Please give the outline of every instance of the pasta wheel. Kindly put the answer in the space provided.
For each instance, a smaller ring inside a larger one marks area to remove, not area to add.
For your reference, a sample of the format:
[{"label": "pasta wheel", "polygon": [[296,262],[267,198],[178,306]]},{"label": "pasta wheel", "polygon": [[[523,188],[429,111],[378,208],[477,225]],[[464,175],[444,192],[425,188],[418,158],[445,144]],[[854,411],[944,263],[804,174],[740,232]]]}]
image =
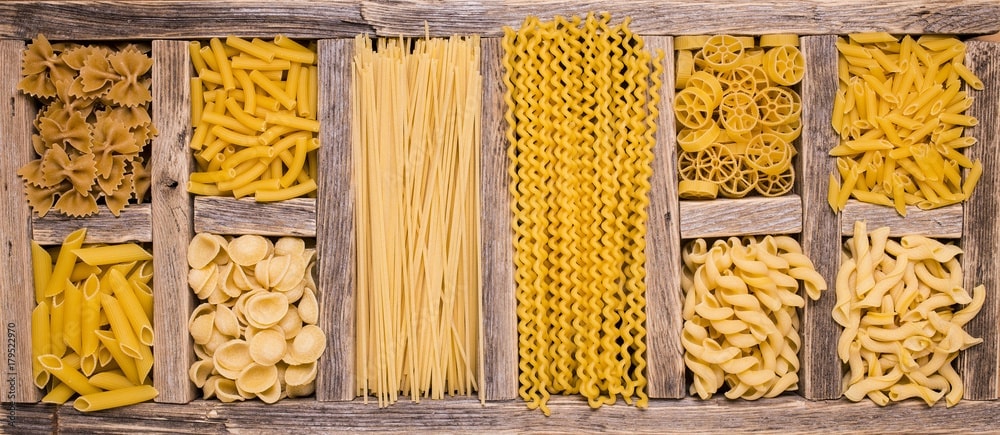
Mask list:
[{"label": "pasta wheel", "polygon": [[779,127],[783,125],[789,125],[798,120],[801,112],[801,102],[798,94],[791,91],[785,88],[777,87],[769,87],[759,91],[754,98],[755,102],[760,114],[759,119],[761,124],[768,127]]},{"label": "pasta wheel", "polygon": [[728,132],[734,132],[738,134],[750,132],[756,127],[760,117],[758,107],[754,101],[754,97],[748,93],[742,92],[731,92],[726,95],[719,106],[720,118],[721,122]]},{"label": "pasta wheel", "polygon": [[676,50],[686,50],[688,51],[702,48],[711,37],[708,35],[682,35],[674,38],[674,45]]},{"label": "pasta wheel", "polygon": [[765,175],[777,175],[789,169],[791,164],[791,159],[794,153],[794,149],[785,141],[771,134],[764,133],[755,137],[749,142],[746,151],[746,157],[745,162],[747,166],[760,172]]},{"label": "pasta wheel", "polygon": [[748,64],[740,66],[731,70],[719,73],[718,78],[723,87],[724,91],[729,92],[738,91],[754,93],[765,88],[769,85],[769,79],[767,74],[761,66]]},{"label": "pasta wheel", "polygon": [[759,46],[765,48],[783,46],[792,46],[799,47],[799,36],[792,34],[767,34],[760,37]]},{"label": "pasta wheel", "polygon": [[698,88],[686,88],[675,96],[674,107],[677,120],[685,126],[689,128],[696,129],[706,126],[712,119],[712,112],[716,106],[712,104],[713,97],[704,91]]},{"label": "pasta wheel", "polygon": [[[741,198],[753,191],[758,183],[758,171],[747,167],[747,164],[742,163],[738,172],[734,176],[727,180],[719,183],[719,190],[722,195],[727,198]],[[740,156],[741,161],[747,158],[744,156]]]},{"label": "pasta wheel", "polygon": [[680,197],[686,199],[713,199],[717,197],[719,188],[719,184],[708,181],[701,181],[683,180],[679,183],[678,188]]},{"label": "pasta wheel", "polygon": [[767,175],[759,176],[757,184],[755,188],[757,192],[764,196],[771,197],[780,196],[790,192],[794,184],[794,180],[795,176],[793,168],[789,167],[785,172],[775,175]]},{"label": "pasta wheel", "polygon": [[764,69],[770,79],[779,85],[790,86],[796,84],[802,80],[805,69],[805,60],[799,49],[793,46],[781,46],[769,49],[766,53],[764,59]]},{"label": "pasta wheel", "polygon": [[703,56],[706,64],[710,69],[717,71],[727,71],[733,69],[742,58],[744,53],[744,46],[742,41],[736,37],[728,35],[714,35],[707,40],[702,49]]},{"label": "pasta wheel", "polygon": [[694,152],[701,151],[712,145],[721,134],[721,130],[716,123],[710,123],[707,129],[682,129],[678,134],[677,142],[685,152]]}]

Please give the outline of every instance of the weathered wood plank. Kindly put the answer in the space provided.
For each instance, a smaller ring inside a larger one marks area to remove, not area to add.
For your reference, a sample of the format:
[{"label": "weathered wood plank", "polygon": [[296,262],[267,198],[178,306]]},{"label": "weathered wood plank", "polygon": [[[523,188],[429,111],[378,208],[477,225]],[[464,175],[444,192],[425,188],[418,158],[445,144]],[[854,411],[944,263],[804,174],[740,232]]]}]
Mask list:
[{"label": "weathered wood plank", "polygon": [[154,353],[156,360],[154,371],[154,385],[159,390],[158,402],[185,403],[195,398],[194,386],[188,379],[188,369],[194,360],[193,347],[187,328],[188,317],[194,308],[194,297],[187,285],[187,246],[193,235],[193,216],[191,199],[185,187],[191,170],[192,160],[188,145],[190,137],[190,65],[188,47],[186,41],[153,41],[153,121],[160,134],[153,140],[151,157],[152,231],[155,276],[153,281],[154,299]]},{"label": "weathered wood plank", "polygon": [[55,415],[57,407],[49,404],[33,403],[8,403],[3,408],[2,422],[0,422],[0,432],[16,434],[32,434],[55,433],[57,428],[56,425]]},{"label": "weathered wood plank", "polygon": [[321,123],[319,159],[317,214],[318,287],[320,291],[320,326],[327,335],[328,346],[324,356],[320,359],[316,394],[319,401],[354,399],[356,393],[354,387],[355,359],[355,265],[354,198],[352,178],[351,136],[351,106],[345,102],[351,101],[351,66],[354,40],[350,39],[319,40],[319,119]]},{"label": "weathered wood plank", "polygon": [[986,83],[986,89],[978,92],[969,91],[975,99],[967,114],[978,118],[978,125],[967,130],[968,135],[978,138],[979,142],[965,151],[971,160],[982,160],[984,170],[978,186],[965,205],[962,240],[965,287],[969,289],[981,284],[985,286],[989,295],[978,315],[965,328],[973,337],[982,337],[983,343],[965,350],[959,358],[957,367],[965,382],[965,399],[989,400],[998,398],[998,367],[1000,363],[1000,335],[997,330],[1000,319],[1000,298],[996,297],[1000,284],[1000,225],[1000,148],[1000,44],[992,42],[970,41],[967,46],[966,65]]},{"label": "weathered wood plank", "polygon": [[[802,198],[803,222],[800,242],[804,252],[813,262],[817,270],[832,288],[839,267],[841,238],[839,230],[841,217],[833,213],[826,201],[828,176],[835,168],[835,160],[828,156],[829,150],[837,145],[838,137],[830,124],[832,107],[837,85],[837,66],[836,35],[802,37],[802,49],[807,66],[802,85],[803,129],[797,167]],[[839,398],[841,394],[841,363],[834,351],[841,331],[830,316],[837,298],[833,291],[828,291],[817,302],[807,298],[802,314],[802,347],[800,351],[802,391],[805,397],[814,400]]]},{"label": "weathered wood plank", "polygon": [[254,234],[268,236],[283,236],[316,237],[316,198],[298,198],[272,203],[258,203],[252,198],[240,198],[199,196],[194,199],[194,232],[199,233],[206,232],[220,234]]},{"label": "weathered wood plank", "polygon": [[891,207],[865,203],[855,200],[849,200],[841,214],[841,235],[846,236],[853,235],[855,221],[863,220],[867,222],[867,227],[871,230],[882,227],[890,226],[890,237],[900,237],[906,235],[921,235],[939,238],[958,238],[962,236],[963,226],[963,203],[931,210],[922,210],[914,206],[907,206],[907,217],[902,217]]},{"label": "weathered wood plank", "polygon": [[646,254],[647,258],[646,331],[649,396],[655,398],[681,398],[686,394],[683,357],[683,350],[680,343],[682,294],[680,287],[681,258],[680,253],[680,224],[676,175],[676,149],[673,106],[674,74],[673,40],[668,37],[645,37],[647,49],[654,51],[661,49],[664,55],[663,65],[663,82],[660,92],[661,100],[659,108],[658,127],[655,135],[653,171],[649,196],[649,220],[647,224]]},{"label": "weathered wood plank", "polygon": [[105,205],[99,205],[99,214],[83,219],[73,218],[57,213],[48,213],[43,219],[32,214],[32,239],[43,245],[50,245],[61,244],[67,235],[80,228],[87,227],[87,232],[84,243],[122,243],[131,241],[142,242],[152,242],[151,206],[148,202],[142,204],[131,204],[122,210],[119,217],[113,216]]},{"label": "weathered wood plank", "polygon": [[354,0],[295,1],[291,0],[179,0],[111,1],[18,1],[0,2],[0,38],[29,39],[42,32],[49,40],[158,39],[199,39],[229,35],[271,37],[277,34],[298,38],[343,37],[373,31],[360,16],[360,3]]},{"label": "weathered wood plank", "polygon": [[518,397],[518,340],[516,306],[516,286],[514,279],[512,216],[510,205],[507,148],[504,94],[502,57],[503,51],[500,38],[483,38],[481,42],[481,73],[483,77],[481,167],[480,183],[481,247],[483,340],[482,344],[483,384],[485,400],[508,400]]},{"label": "weathered wood plank", "polygon": [[58,429],[67,433],[113,432],[118,433],[154,432],[161,433],[284,433],[294,428],[296,433],[419,432],[477,433],[514,432],[576,433],[587,432],[660,433],[741,433],[753,431],[785,434],[812,433],[890,434],[895,433],[996,433],[995,417],[1000,413],[1000,401],[965,401],[949,409],[942,404],[932,407],[913,399],[886,407],[879,407],[868,401],[853,404],[847,400],[812,402],[795,395],[785,395],[777,398],[757,401],[733,401],[720,397],[705,401],[689,398],[681,400],[651,400],[646,410],[621,403],[592,411],[581,396],[556,396],[548,402],[552,415],[547,417],[537,410],[530,410],[520,401],[491,402],[482,407],[475,398],[464,397],[415,403],[405,400],[385,408],[359,401],[336,403],[306,400],[284,400],[270,406],[256,400],[230,404],[199,400],[186,405],[144,404],[88,414],[79,413],[66,404],[58,408]]},{"label": "weathered wood plank", "polygon": [[21,77],[21,55],[25,45],[20,41],[0,41],[0,89],[5,101],[0,106],[0,130],[3,150],[0,154],[0,171],[2,175],[0,197],[0,242],[3,251],[0,257],[0,270],[4,271],[0,276],[0,309],[7,352],[3,401],[33,402],[40,399],[40,392],[34,387],[32,374],[31,313],[35,304],[32,295],[33,282],[30,259],[31,211],[25,198],[22,183],[15,171],[34,158],[31,145],[32,121],[36,113],[31,100],[15,89]]},{"label": "weathered wood plank", "polygon": [[877,30],[895,33],[992,33],[1000,30],[1000,5],[995,0],[933,1],[905,1],[861,2],[814,0],[794,1],[735,1],[695,2],[684,0],[600,1],[552,1],[512,0],[493,2],[395,0],[391,1],[362,1],[362,17],[379,35],[423,35],[427,25],[433,35],[448,35],[454,33],[480,33],[487,36],[501,35],[503,26],[519,27],[526,16],[533,15],[549,20],[556,15],[584,15],[592,11],[609,11],[616,21],[629,16],[633,17],[632,30],[638,33],[664,35],[728,33],[759,34],[767,33],[834,34]]},{"label": "weathered wood plank", "polygon": [[719,237],[744,235],[793,234],[802,232],[802,201],[799,195],[790,194],[784,196],[771,198],[761,197],[750,197],[738,199],[727,199],[723,198],[707,201],[680,201],[680,230],[682,239]]}]

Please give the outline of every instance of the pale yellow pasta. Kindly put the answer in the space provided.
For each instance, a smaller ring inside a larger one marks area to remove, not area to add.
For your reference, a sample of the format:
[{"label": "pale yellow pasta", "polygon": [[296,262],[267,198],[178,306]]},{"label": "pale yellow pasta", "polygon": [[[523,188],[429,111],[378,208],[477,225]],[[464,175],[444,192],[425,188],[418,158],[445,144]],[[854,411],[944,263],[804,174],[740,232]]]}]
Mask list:
[{"label": "pale yellow pasta", "polygon": [[76,257],[73,251],[81,247],[86,236],[86,228],[82,228],[69,234],[64,241],[60,250],[44,293],[44,297],[52,297],[62,292],[63,288],[73,269]]},{"label": "pale yellow pasta", "polygon": [[114,370],[97,373],[89,377],[88,382],[92,385],[103,390],[112,390],[126,388],[134,386],[136,385],[126,378],[120,370]]},{"label": "pale yellow pasta", "polygon": [[122,352],[129,357],[138,359],[142,357],[140,350],[141,345],[134,331],[126,314],[117,299],[105,294],[101,294],[101,304],[103,309],[106,314],[115,338],[119,341],[119,345]]},{"label": "pale yellow pasta", "polygon": [[74,408],[79,411],[84,412],[96,411],[129,405],[143,402],[151,400],[159,394],[156,389],[149,385],[139,385],[130,387],[83,395],[74,401]]},{"label": "pale yellow pasta", "polygon": [[153,332],[152,325],[137,297],[133,288],[122,274],[116,270],[109,271],[109,281],[116,298],[117,298],[124,313],[125,313],[135,335],[140,343],[146,346],[152,346],[153,342]]},{"label": "pale yellow pasta", "polygon": [[49,354],[40,356],[39,355],[38,360],[42,367],[53,376],[68,386],[74,391],[79,394],[91,394],[101,392],[98,388],[91,386],[88,382],[86,377],[76,369],[66,366],[61,359],[53,355]]},{"label": "pale yellow pasta", "polygon": [[[46,301],[41,301],[32,312],[32,350],[34,355],[43,355],[51,353],[51,346],[49,329],[50,325],[49,321],[50,315],[49,306]],[[36,387],[41,388],[48,384],[50,376],[48,372],[44,370],[37,358],[33,358],[32,362],[33,366],[33,379]]]},{"label": "pale yellow pasta", "polygon": [[41,400],[42,403],[46,403],[60,405],[69,400],[76,392],[68,385],[64,383],[59,383],[46,394]]},{"label": "pale yellow pasta", "polygon": [[152,260],[152,255],[140,246],[133,243],[90,247],[75,249],[73,252],[80,260],[89,265],[95,266],[99,266],[137,261]]},{"label": "pale yellow pasta", "polygon": [[51,276],[53,270],[51,258],[51,255],[35,241],[31,241],[32,265],[34,293],[36,303],[42,303],[45,297],[47,284]]}]

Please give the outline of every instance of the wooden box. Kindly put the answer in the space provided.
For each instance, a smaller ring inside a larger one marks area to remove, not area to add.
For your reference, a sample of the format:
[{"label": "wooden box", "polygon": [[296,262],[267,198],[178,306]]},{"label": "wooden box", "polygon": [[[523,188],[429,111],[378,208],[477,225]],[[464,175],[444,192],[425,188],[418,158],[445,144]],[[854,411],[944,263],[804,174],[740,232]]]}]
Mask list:
[{"label": "wooden box", "polygon": [[[836,35],[862,31],[958,34],[967,37],[1000,32],[1000,4],[994,0],[938,1],[910,0],[878,3],[833,1],[693,2],[677,0],[574,2],[509,0],[504,2],[326,0],[322,1],[259,0],[53,1],[0,2],[0,91],[6,99],[0,106],[0,178],[0,224],[2,239],[0,322],[7,329],[8,366],[3,400],[8,419],[0,432],[156,431],[205,432],[414,430],[459,431],[648,431],[721,432],[727,430],[904,432],[995,431],[993,416],[1000,415],[1000,307],[997,253],[1000,240],[1000,42],[968,41],[967,65],[987,83],[968,112],[980,120],[968,133],[980,140],[967,154],[983,160],[984,172],[976,192],[966,203],[928,212],[912,210],[904,220],[889,210],[853,202],[838,216],[826,204],[827,175],[835,163],[826,153],[838,142],[829,120],[837,81]],[[578,397],[553,397],[551,418],[529,410],[517,395],[516,318],[509,206],[500,37],[504,26],[518,27],[526,16],[580,15],[606,9],[616,21],[631,15],[633,31],[643,35],[649,47],[667,52],[651,194],[648,246],[648,392],[653,399],[646,410],[620,404],[592,410]],[[476,33],[482,35],[483,133],[481,173],[484,391],[485,404],[472,396],[399,404],[383,409],[355,398],[353,382],[353,224],[351,180],[349,87],[354,35],[422,37],[427,32],[434,36]],[[753,402],[715,398],[704,402],[688,397],[680,340],[680,239],[745,234],[796,234],[821,274],[831,283],[838,267],[840,242],[858,218],[872,226],[891,225],[896,234],[922,234],[960,240],[967,286],[983,283],[989,292],[984,309],[967,329],[985,342],[964,352],[957,365],[966,385],[965,400],[952,409],[910,401],[881,408],[840,398],[841,365],[834,352],[839,332],[830,315],[835,297],[831,292],[804,307],[799,392]],[[119,219],[106,213],[84,220],[32,217],[15,171],[30,159],[34,104],[14,88],[20,78],[20,59],[27,40],[41,33],[51,40],[98,41],[151,40],[153,59],[153,115],[159,134],[152,145],[152,200],[149,205],[128,207]],[[330,341],[321,363],[316,397],[266,405],[256,400],[232,405],[199,399],[186,374],[193,357],[186,324],[195,302],[187,285],[186,247],[194,231],[315,237],[319,254],[320,322]],[[189,40],[230,35],[267,37],[278,34],[319,41],[321,156],[318,200],[302,199],[267,205],[221,198],[194,198],[184,190],[190,170]],[[673,84],[672,35],[726,33],[753,34],[800,33],[808,70],[801,86],[804,125],[796,171],[800,175],[793,195],[775,199],[757,198],[696,203],[677,200],[675,131],[672,110]],[[41,393],[31,383],[30,336],[30,238],[56,244],[73,229],[89,226],[88,242],[151,241],[155,260],[156,402],[89,414],[37,403]]]}]

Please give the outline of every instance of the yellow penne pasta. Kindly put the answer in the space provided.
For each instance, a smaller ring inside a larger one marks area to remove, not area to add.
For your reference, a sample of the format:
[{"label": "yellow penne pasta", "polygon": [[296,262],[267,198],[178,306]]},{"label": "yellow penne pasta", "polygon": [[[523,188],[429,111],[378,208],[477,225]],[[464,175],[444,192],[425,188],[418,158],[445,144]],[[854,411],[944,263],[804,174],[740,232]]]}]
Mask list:
[{"label": "yellow penne pasta", "polygon": [[[145,311],[136,296],[132,287],[121,273],[116,270],[109,271],[109,282],[124,314],[125,314],[133,332],[139,343],[148,346],[153,345],[153,329],[150,319],[146,316]],[[111,314],[109,313],[109,321]]]},{"label": "yellow penne pasta", "polygon": [[50,338],[50,311],[48,302],[43,300],[36,306],[32,312],[32,347],[33,379],[35,386],[39,388],[43,388],[49,383],[49,374],[41,365],[37,358],[38,356],[52,353],[52,348]]},{"label": "yellow penne pasta", "polygon": [[79,259],[90,265],[97,266],[148,260],[152,260],[152,255],[147,251],[138,245],[133,243],[82,248],[78,248],[72,251]]},{"label": "yellow penne pasta", "polygon": [[103,311],[106,314],[115,338],[119,341],[119,345],[122,353],[132,358],[142,358],[139,349],[141,345],[137,336],[132,327],[129,319],[118,300],[114,297],[110,296],[106,294],[102,294],[101,299]]},{"label": "yellow penne pasta", "polygon": [[86,236],[86,228],[81,228],[68,235],[64,240],[44,293],[44,297],[52,297],[62,292],[63,288],[73,269],[76,257],[73,251],[81,247]]},{"label": "yellow penne pasta", "polygon": [[62,360],[54,355],[49,354],[40,356],[39,355],[38,360],[44,369],[50,373],[53,377],[57,378],[74,391],[80,394],[92,394],[100,392],[100,390],[90,385],[85,376],[75,369],[65,366]]},{"label": "yellow penne pasta", "polygon": [[50,349],[52,354],[58,357],[65,355],[67,347],[64,338],[64,325],[65,305],[63,295],[62,294],[49,299],[50,321],[49,331]]},{"label": "yellow penne pasta", "polygon": [[136,386],[127,378],[126,378],[121,370],[114,370],[97,373],[89,377],[88,381],[91,385],[104,390],[114,390]]},{"label": "yellow penne pasta", "polygon": [[153,319],[153,305],[154,299],[151,287],[145,282],[135,278],[129,277],[128,282],[132,288],[137,299],[143,311],[148,319]]},{"label": "yellow penne pasta", "polygon": [[53,387],[46,395],[42,397],[41,402],[46,403],[60,405],[69,400],[76,392],[68,385],[64,383],[60,383]]},{"label": "yellow penne pasta", "polygon": [[83,395],[76,399],[74,403],[74,408],[79,411],[84,412],[90,412],[124,406],[143,402],[151,400],[159,395],[156,389],[149,385],[139,385],[130,387],[107,391],[94,393]]},{"label": "yellow penne pasta", "polygon": [[34,294],[36,303],[42,303],[46,296],[45,295],[48,282],[52,274],[52,266],[51,255],[35,241],[31,241],[32,269]]},{"label": "yellow penne pasta", "polygon": [[120,343],[115,337],[112,331],[101,330],[97,332],[98,339],[103,343],[102,349],[106,349],[125,377],[138,386],[141,382],[139,377],[136,366],[135,358],[127,355],[122,351]]}]

